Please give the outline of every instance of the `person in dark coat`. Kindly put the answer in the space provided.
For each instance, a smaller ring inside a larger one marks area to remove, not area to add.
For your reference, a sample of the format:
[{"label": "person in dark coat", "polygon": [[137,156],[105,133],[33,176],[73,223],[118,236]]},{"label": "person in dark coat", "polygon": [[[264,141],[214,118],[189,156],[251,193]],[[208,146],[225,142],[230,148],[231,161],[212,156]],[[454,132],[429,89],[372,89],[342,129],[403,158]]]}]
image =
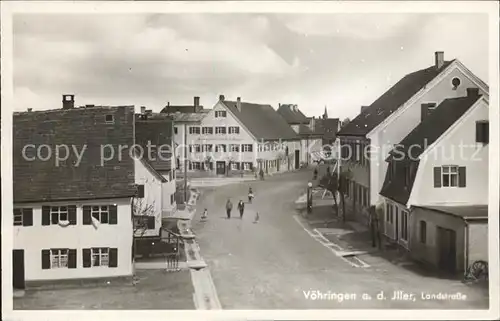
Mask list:
[{"label": "person in dark coat", "polygon": [[253,191],[251,187],[249,188],[248,197],[248,202],[251,203],[252,203],[252,201],[254,197]]},{"label": "person in dark coat", "polygon": [[231,213],[233,206],[232,202],[228,199],[226,204],[226,208],[227,218],[230,219],[231,217]]},{"label": "person in dark coat", "polygon": [[244,212],[244,210],[245,206],[243,201],[241,199],[238,204],[238,208],[240,215],[240,219],[242,219]]},{"label": "person in dark coat", "polygon": [[259,175],[261,180],[264,180],[264,173],[263,169],[260,169]]}]

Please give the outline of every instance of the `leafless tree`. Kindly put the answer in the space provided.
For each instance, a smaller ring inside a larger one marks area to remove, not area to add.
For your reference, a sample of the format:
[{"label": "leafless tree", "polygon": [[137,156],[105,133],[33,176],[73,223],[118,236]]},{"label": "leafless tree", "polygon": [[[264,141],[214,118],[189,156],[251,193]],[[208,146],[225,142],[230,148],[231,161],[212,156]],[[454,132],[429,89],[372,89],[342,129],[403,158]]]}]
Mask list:
[{"label": "leafless tree", "polygon": [[[132,202],[133,222],[133,261],[134,267],[136,262],[137,254],[137,238],[143,237],[148,229],[148,218],[151,217],[155,218],[155,203],[154,201],[150,204],[147,203],[144,198],[139,198],[135,197]],[[135,268],[134,271],[135,274]]]}]

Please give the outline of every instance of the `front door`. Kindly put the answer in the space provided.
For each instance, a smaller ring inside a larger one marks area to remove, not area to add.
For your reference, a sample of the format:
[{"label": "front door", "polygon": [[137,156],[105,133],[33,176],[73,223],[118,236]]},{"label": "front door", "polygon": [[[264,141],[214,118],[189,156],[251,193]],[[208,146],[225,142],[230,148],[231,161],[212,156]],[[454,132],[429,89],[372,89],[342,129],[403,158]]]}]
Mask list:
[{"label": "front door", "polygon": [[226,171],[226,163],[223,161],[217,161],[216,164],[216,174],[219,175],[225,175]]},{"label": "front door", "polygon": [[13,250],[13,288],[16,289],[24,289],[25,287],[25,279],[24,256],[24,250]]},{"label": "front door", "polygon": [[299,150],[295,150],[295,169],[299,169],[300,165],[300,152]]},{"label": "front door", "polygon": [[437,229],[438,252],[439,254],[439,268],[444,271],[451,273],[456,273],[456,231],[439,227]]}]

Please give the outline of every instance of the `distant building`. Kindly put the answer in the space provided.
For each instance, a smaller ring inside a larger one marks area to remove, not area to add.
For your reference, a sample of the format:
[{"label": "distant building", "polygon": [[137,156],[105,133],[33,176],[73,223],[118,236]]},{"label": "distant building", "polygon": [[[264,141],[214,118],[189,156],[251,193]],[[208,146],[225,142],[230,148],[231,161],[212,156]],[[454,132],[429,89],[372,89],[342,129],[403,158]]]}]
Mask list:
[{"label": "distant building", "polygon": [[301,139],[301,162],[308,164],[312,163],[314,161],[319,161],[323,155],[322,153],[322,140],[323,134],[319,133],[314,133],[309,127],[309,121],[305,115],[300,110],[297,105],[289,104],[280,104],[277,111],[298,135]]},{"label": "distant building", "polygon": [[185,142],[182,150],[186,149],[189,156],[188,171],[202,171],[218,175],[227,175],[231,173],[246,174],[260,169],[269,174],[300,167],[301,152],[300,145],[300,138],[270,105],[255,104],[242,102],[239,98],[235,101],[227,101],[222,94],[215,106],[207,112],[186,114],[182,113],[174,114],[175,130],[177,134],[174,133],[176,142]]},{"label": "distant building", "polygon": [[161,113],[165,114],[184,113],[197,113],[204,112],[205,110],[201,104],[200,106],[200,98],[198,97],[194,97],[193,104],[194,105],[171,105],[168,102],[166,106],[162,109]]}]

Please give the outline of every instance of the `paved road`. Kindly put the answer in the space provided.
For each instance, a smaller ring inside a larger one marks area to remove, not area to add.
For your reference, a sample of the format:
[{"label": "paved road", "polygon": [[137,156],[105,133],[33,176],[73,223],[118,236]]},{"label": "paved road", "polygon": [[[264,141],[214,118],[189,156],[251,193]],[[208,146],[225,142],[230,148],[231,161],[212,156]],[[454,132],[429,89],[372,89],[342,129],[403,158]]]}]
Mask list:
[{"label": "paved road", "polygon": [[[398,269],[374,258],[370,268],[355,268],[339,258],[304,231],[294,218],[294,201],[304,191],[306,182],[311,178],[311,171],[283,174],[258,182],[236,184],[204,190],[193,224],[200,246],[202,255],[209,265],[223,309],[280,309],[365,308],[431,308],[435,309],[456,308],[487,308],[487,299],[482,291],[467,287],[459,282],[429,278]],[[238,212],[233,209],[233,219],[225,219],[225,202],[229,196],[235,205],[239,199],[245,200],[249,184],[253,187],[256,197],[253,204],[247,204],[244,218],[240,221]],[[421,300],[421,292],[434,293],[466,293],[468,297],[466,301],[440,300]],[[416,293],[416,301],[389,300],[394,290]],[[204,207],[208,209],[209,219],[206,223],[198,220]],[[356,299],[336,299],[333,294],[356,295]],[[316,299],[313,293],[308,291],[319,291],[326,297],[330,293],[329,299]],[[376,294],[383,290],[387,300],[376,300]],[[253,224],[254,214],[258,210],[261,222]],[[362,300],[362,293],[371,294],[372,300]]]}]

